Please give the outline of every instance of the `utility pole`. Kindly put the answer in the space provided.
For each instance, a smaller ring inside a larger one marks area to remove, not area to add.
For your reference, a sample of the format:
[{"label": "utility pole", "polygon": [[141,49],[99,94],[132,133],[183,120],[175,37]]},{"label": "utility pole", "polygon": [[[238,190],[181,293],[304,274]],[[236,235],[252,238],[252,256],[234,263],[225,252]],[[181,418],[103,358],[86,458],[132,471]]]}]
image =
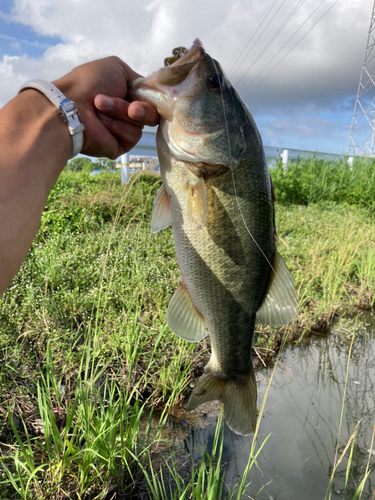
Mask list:
[{"label": "utility pole", "polygon": [[375,133],[375,0],[374,2],[364,59],[364,61],[361,72],[350,132],[347,153],[348,157],[361,156],[367,156],[373,158],[375,155],[374,149]]}]

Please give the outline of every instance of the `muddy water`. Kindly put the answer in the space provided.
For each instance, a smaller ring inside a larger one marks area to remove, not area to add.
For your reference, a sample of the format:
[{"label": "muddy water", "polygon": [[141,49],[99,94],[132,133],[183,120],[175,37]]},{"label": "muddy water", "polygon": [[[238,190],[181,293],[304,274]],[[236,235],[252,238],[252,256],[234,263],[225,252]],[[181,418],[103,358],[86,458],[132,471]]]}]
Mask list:
[{"label": "muddy water", "polygon": [[[298,499],[311,500],[324,499],[333,465],[338,435],[350,341],[348,337],[353,330],[352,324],[343,328],[335,325],[329,335],[310,338],[307,344],[287,348],[280,358],[268,397],[258,440],[259,445],[271,433],[258,458],[259,470],[254,467],[247,478],[251,483],[246,493],[254,498],[261,487],[266,485],[256,498],[285,500]],[[354,448],[351,470],[346,491],[345,480],[347,457],[340,464],[335,475],[332,498],[352,499],[366,469],[375,419],[374,391],[375,387],[375,320],[368,315],[358,329],[352,352],[339,447],[340,456],[357,423],[361,419]],[[224,461],[226,465],[226,481],[231,487],[240,480],[248,458],[251,440],[232,433],[226,428],[224,444]],[[206,445],[209,450],[212,444],[217,416],[217,406],[213,404],[203,408],[200,424],[190,427],[183,442],[186,449],[198,460],[201,455],[201,449]],[[372,499],[375,488],[375,441],[369,467],[373,469],[365,486],[362,498]],[[258,373],[258,402],[262,398],[272,371],[265,369]]]}]

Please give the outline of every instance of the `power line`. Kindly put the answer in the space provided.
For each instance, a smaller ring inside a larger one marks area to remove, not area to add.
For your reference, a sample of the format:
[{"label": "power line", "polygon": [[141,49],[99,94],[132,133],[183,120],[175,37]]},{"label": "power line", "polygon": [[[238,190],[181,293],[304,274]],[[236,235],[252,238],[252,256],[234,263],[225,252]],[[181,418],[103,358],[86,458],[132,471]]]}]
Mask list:
[{"label": "power line", "polygon": [[229,70],[227,71],[228,75],[232,70],[235,65],[241,57],[244,52],[264,22],[268,15],[271,11],[277,0],[274,0],[273,3],[264,16],[262,20],[253,34],[250,38],[246,43],[240,54],[239,54]]},{"label": "power line", "polygon": [[[257,87],[258,87],[261,82],[271,73],[276,69],[279,65],[290,53],[311,31],[329,12],[336,4],[340,0],[336,0],[327,10],[313,25],[296,43],[280,60],[257,84],[252,87],[249,91],[243,98],[246,98],[247,95]],[[259,76],[271,63],[277,56],[285,46],[295,35],[300,29],[305,24],[324,2],[326,0],[322,0],[322,1],[309,17],[283,46],[278,52],[256,77],[252,81],[259,77]]]},{"label": "power line", "polygon": [[267,29],[268,27],[275,17],[285,2],[287,0],[283,0],[281,4],[276,11],[257,39],[254,44],[250,48],[244,58],[244,59],[248,57],[248,56],[254,48]]},{"label": "power line", "polygon": [[249,85],[260,76],[280,53],[290,41],[302,28],[310,19],[326,0],[322,0],[321,2],[308,17],[299,27],[292,35],[284,44],[279,50],[263,68],[249,83]]},{"label": "power line", "polygon": [[300,0],[298,4],[295,6],[291,12],[283,22],[278,29],[266,46],[263,49],[257,57],[251,64],[248,69],[236,83],[235,85],[238,85],[260,58],[278,36],[283,30],[296,13],[306,0]]},{"label": "power line", "polygon": [[374,3],[363,64],[361,71],[350,131],[347,153],[348,156],[365,156],[374,157],[375,131],[375,70],[372,62],[375,56],[375,1]]}]

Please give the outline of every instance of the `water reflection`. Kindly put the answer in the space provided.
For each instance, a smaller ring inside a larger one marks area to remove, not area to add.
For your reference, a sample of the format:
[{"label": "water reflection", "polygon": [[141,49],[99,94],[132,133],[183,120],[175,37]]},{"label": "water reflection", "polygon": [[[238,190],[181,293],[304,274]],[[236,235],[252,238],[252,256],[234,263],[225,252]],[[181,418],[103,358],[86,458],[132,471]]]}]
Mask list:
[{"label": "water reflection", "polygon": [[[258,440],[260,445],[268,434],[272,433],[259,456],[258,465],[261,470],[253,468],[248,478],[251,484],[246,492],[253,498],[262,486],[267,485],[257,498],[285,500],[296,499],[313,500],[324,499],[333,465],[338,434],[350,342],[347,336],[336,325],[330,335],[310,338],[308,344],[288,348],[281,356],[269,394]],[[336,471],[332,498],[352,499],[366,469],[375,417],[374,389],[375,381],[375,321],[369,316],[364,324],[358,328],[352,352],[338,455],[342,453],[357,423],[361,419],[354,448],[351,470],[346,493],[344,489],[348,453]],[[240,479],[248,458],[251,440],[232,433],[226,427],[224,447],[224,460],[227,464],[226,482],[231,486]],[[194,427],[184,443],[196,459],[200,457],[202,447],[210,448],[213,438],[215,426],[215,404],[208,410],[205,427]],[[266,369],[258,373],[258,401],[263,397],[271,371]],[[372,499],[375,487],[375,469],[370,475],[365,486],[362,499]],[[374,468],[375,456],[371,456],[370,468]]]}]

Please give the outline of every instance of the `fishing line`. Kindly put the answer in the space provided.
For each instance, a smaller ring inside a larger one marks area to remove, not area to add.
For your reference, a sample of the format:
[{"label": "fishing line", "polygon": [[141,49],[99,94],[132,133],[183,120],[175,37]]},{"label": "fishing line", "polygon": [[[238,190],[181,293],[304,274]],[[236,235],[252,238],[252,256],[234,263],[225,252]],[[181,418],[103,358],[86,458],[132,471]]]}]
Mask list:
[{"label": "fishing line", "polygon": [[[235,182],[234,173],[232,169],[231,169],[233,184],[235,196],[239,210],[241,217],[243,221],[244,225],[252,239],[262,254],[274,273],[275,273],[275,269],[274,268],[261,248],[254,238],[247,225],[243,214],[238,200],[237,192]],[[228,138],[228,143],[229,141],[229,136]]]},{"label": "fishing line", "polygon": [[[276,272],[274,268],[252,234],[246,223],[245,219],[238,200],[237,192],[234,175],[233,169],[230,168],[232,176],[233,185],[235,197],[239,211],[245,227],[247,231],[251,238],[262,254],[274,273]],[[223,111],[226,129],[228,142],[229,153],[231,154],[230,140],[229,136],[229,132],[225,109],[225,105],[222,86],[221,79],[222,78],[218,78],[220,89],[223,108]],[[217,75],[220,76],[215,62],[213,58],[209,55],[212,61]]]}]

